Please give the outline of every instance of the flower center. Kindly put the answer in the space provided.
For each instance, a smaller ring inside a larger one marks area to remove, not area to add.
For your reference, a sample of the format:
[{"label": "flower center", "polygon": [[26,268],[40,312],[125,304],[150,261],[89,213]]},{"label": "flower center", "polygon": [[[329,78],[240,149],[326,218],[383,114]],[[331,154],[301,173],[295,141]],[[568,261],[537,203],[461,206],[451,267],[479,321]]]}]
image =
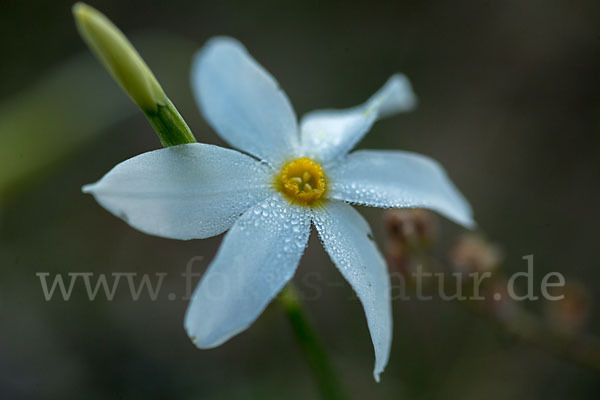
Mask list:
[{"label": "flower center", "polygon": [[289,162],[283,166],[280,173],[276,178],[276,187],[281,192],[293,203],[310,206],[314,205],[324,194],[326,190],[326,182],[325,175],[320,165],[309,158],[304,157]]}]

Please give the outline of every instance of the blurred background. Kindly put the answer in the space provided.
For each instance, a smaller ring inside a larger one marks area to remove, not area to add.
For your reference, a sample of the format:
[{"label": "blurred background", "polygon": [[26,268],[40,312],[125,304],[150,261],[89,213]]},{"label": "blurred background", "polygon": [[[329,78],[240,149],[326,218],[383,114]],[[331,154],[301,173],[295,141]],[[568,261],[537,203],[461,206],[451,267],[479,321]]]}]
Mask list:
[{"label": "blurred background", "polygon": [[[569,282],[582,282],[592,302],[586,330],[600,335],[600,311],[594,305],[600,285],[598,248],[600,213],[600,4],[596,1],[392,1],[388,2],[308,1],[226,1],[88,2],[109,16],[132,40],[201,142],[224,144],[205,123],[192,100],[188,79],[191,55],[211,36],[225,34],[237,37],[278,80],[300,115],[317,108],[354,106],[364,101],[397,70],[408,74],[421,101],[416,111],[379,122],[358,147],[413,150],[437,158],[472,204],[481,230],[504,250],[506,273],[525,270],[524,255],[534,254],[536,287],[546,272],[560,271]],[[81,185],[95,181],[118,162],[161,146],[147,121],[88,51],[73,24],[70,0],[3,2],[0,20],[0,178],[0,399],[118,398],[129,399],[308,399],[319,395],[282,309],[272,304],[251,328],[218,348],[200,351],[191,344],[182,326],[187,300],[167,298],[168,293],[184,294],[185,282],[180,275],[191,258],[204,257],[193,268],[202,272],[216,252],[222,237],[184,242],[150,237],[130,228],[80,191]],[[452,302],[397,301],[393,304],[395,329],[390,362],[378,385],[372,380],[373,352],[362,308],[313,235],[295,279],[304,296],[310,316],[349,392],[357,399],[598,399],[600,379],[588,370],[560,360],[535,347],[507,338],[493,325]],[[90,302],[82,285],[76,286],[69,302],[56,295],[46,302],[37,276],[38,272],[59,273],[168,272],[156,302],[143,295],[135,302],[124,284],[111,302],[102,297]],[[440,253],[462,229],[440,218],[438,244]],[[383,248],[385,234],[382,211],[362,208]],[[542,314],[542,304],[534,302],[526,307]]]}]

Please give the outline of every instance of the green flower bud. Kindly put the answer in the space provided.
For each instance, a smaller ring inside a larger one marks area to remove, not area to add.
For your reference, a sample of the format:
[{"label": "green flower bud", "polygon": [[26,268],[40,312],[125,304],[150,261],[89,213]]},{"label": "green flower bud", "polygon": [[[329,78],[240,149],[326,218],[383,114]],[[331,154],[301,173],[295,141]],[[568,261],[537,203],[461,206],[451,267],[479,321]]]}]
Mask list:
[{"label": "green flower bud", "polygon": [[85,41],[112,76],[139,107],[143,111],[165,147],[188,143],[192,143],[196,141],[191,131],[173,104],[167,96],[151,71],[139,54],[121,31],[105,16],[94,8],[82,3],[76,3],[73,8],[73,12],[78,30]]},{"label": "green flower bud", "polygon": [[132,45],[120,30],[104,15],[92,7],[82,3],[78,3],[73,6],[73,12],[79,32],[85,41],[112,76],[139,107],[145,112],[156,112],[159,105],[167,104],[168,100],[163,90],[149,68]]}]

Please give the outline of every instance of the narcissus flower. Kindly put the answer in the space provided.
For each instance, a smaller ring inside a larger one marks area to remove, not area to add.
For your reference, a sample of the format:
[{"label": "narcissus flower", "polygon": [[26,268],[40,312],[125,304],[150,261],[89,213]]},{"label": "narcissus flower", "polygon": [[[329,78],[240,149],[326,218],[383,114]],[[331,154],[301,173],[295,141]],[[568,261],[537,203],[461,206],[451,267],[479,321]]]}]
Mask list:
[{"label": "narcissus flower", "polygon": [[224,140],[244,153],[206,144],[187,144],[145,153],[118,164],[98,182],[84,187],[84,191],[92,193],[100,204],[135,228],[147,233],[173,239],[194,239],[211,237],[228,231],[219,250],[196,289],[185,318],[185,328],[198,348],[216,347],[247,328],[293,276],[307,243],[312,223],[333,262],[354,289],[364,308],[375,351],[374,375],[377,381],[388,361],[392,336],[390,283],[386,265],[375,243],[367,222],[350,204],[389,208],[416,207],[432,209],[465,226],[473,225],[471,207],[448,178],[440,165],[425,156],[407,152],[362,150],[349,153],[353,146],[366,134],[377,119],[414,108],[415,98],[407,78],[399,74],[392,76],[383,87],[362,105],[348,109],[311,111],[298,122],[290,102],[273,77],[252,58],[242,44],[231,38],[220,37],[211,40],[196,56],[192,76],[195,96],[207,121]]}]

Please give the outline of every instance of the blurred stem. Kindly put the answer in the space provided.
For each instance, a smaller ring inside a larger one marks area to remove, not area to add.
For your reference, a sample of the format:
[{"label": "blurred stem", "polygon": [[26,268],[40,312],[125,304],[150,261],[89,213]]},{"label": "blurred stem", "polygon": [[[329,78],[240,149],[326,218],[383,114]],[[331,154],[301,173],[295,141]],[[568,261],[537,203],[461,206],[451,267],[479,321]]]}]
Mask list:
[{"label": "blurred stem", "polygon": [[[513,301],[510,305],[510,310],[496,310],[492,307],[502,303],[494,303],[490,304],[482,300],[460,300],[456,302],[469,311],[494,323],[506,334],[517,339],[535,346],[557,357],[591,370],[600,376],[600,338],[589,333],[571,332],[564,332],[550,325],[542,318]],[[451,267],[440,260],[435,259],[428,250],[419,250],[411,249],[411,253],[415,260],[422,265],[435,265],[451,271]],[[434,295],[433,291],[430,295]]]},{"label": "blurred stem", "polygon": [[584,333],[568,333],[552,328],[539,317],[517,305],[513,305],[514,309],[507,315],[498,315],[490,312],[481,302],[463,301],[459,303],[477,314],[494,322],[508,335],[538,347],[558,357],[594,371],[596,374],[600,374],[600,338]]},{"label": "blurred stem", "polygon": [[317,337],[304,310],[303,305],[299,297],[298,292],[293,283],[289,283],[279,295],[278,300],[286,313],[294,331],[296,337],[316,380],[320,392],[323,399],[348,399],[348,397],[342,389],[341,385],[329,360],[321,343]]}]

